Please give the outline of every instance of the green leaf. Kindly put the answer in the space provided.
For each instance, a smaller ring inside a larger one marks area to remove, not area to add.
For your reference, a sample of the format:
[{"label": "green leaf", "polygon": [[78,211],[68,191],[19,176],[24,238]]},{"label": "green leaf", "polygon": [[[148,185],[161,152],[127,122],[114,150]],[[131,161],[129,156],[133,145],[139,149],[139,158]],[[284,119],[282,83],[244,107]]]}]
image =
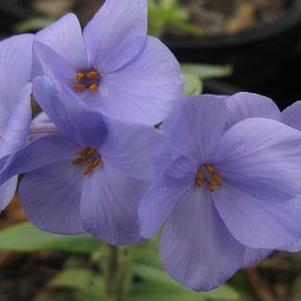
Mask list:
[{"label": "green leaf", "polygon": [[190,23],[190,18],[189,11],[185,7],[181,5],[179,0],[149,0],[148,5],[149,27],[149,33],[153,35],[159,36],[163,34],[167,28],[173,28],[179,30],[183,32],[197,34],[201,34],[202,32],[201,28]]},{"label": "green leaf", "polygon": [[93,300],[94,299],[87,299],[88,297],[87,295],[77,291],[69,290],[64,290],[61,289],[57,290],[48,290],[44,291],[35,298],[34,301],[64,301],[68,300],[77,301],[88,301],[86,300],[93,301],[100,301],[102,300],[98,298]]},{"label": "green leaf", "polygon": [[157,283],[147,282],[136,283],[131,292],[127,295],[127,301],[174,301],[206,301],[211,300],[236,301],[240,299],[238,293],[228,286],[224,285],[217,289],[206,293],[196,292],[182,287],[174,288],[161,286]]},{"label": "green leaf", "polygon": [[141,283],[134,284],[127,301],[150,301],[154,300],[159,301],[191,301],[214,300],[233,301],[239,299],[238,293],[228,285],[223,285],[216,289],[206,293],[198,293],[183,287],[173,280],[167,273],[160,269],[142,264],[135,263],[132,267],[134,274],[142,279]]},{"label": "green leaf", "polygon": [[16,28],[15,28],[17,32],[22,33],[24,32],[35,31],[39,30],[49,25],[55,21],[55,20],[47,18],[35,17],[37,18],[32,18],[24,21],[18,24],[17,24]]},{"label": "green leaf", "polygon": [[137,264],[133,264],[132,268],[134,273],[138,276],[148,281],[162,285],[163,285],[175,287],[179,286],[176,283],[168,274],[157,268],[151,266],[135,263]]},{"label": "green leaf", "polygon": [[70,268],[65,270],[64,270],[51,280],[46,291],[42,295],[38,297],[35,301],[58,301],[62,300],[87,301],[85,300],[94,301],[105,300],[104,288],[104,284],[103,277],[99,274],[93,271],[86,268]]},{"label": "green leaf", "polygon": [[89,236],[80,235],[76,236],[65,236],[47,233],[40,230],[28,223],[23,223],[5,229],[0,232],[0,251],[30,252],[37,251],[59,251],[83,253],[90,253],[100,248],[101,242]]},{"label": "green leaf", "polygon": [[192,74],[184,73],[183,76],[184,74],[185,83],[184,92],[186,96],[199,95],[202,93],[203,88],[202,81],[196,75]]},{"label": "green leaf", "polygon": [[212,78],[225,77],[231,75],[232,71],[232,70],[231,66],[225,65],[227,66],[217,66],[201,64],[182,64],[181,67],[183,72],[187,74],[192,74],[198,77],[203,80]]},{"label": "green leaf", "polygon": [[137,264],[141,264],[157,268],[158,269],[162,269],[161,259],[160,258],[158,249],[158,245],[160,238],[159,234],[154,236],[150,239],[146,241],[142,244],[137,246],[134,247],[136,248],[131,248],[133,256],[132,262],[134,262]]},{"label": "green leaf", "polygon": [[103,277],[95,272],[86,268],[70,268],[63,271],[59,274],[49,283],[49,287],[56,288],[61,288],[78,289],[84,292],[92,293],[94,295],[99,296],[103,294],[104,288],[104,284]]}]

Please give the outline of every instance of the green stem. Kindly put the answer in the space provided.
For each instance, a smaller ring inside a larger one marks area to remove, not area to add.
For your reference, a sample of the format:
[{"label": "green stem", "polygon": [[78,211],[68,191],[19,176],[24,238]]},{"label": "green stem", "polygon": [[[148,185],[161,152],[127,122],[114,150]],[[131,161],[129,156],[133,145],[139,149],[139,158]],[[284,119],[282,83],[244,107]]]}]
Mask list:
[{"label": "green stem", "polygon": [[117,246],[107,245],[108,251],[109,251],[108,258],[106,276],[105,282],[107,295],[113,299],[115,301],[116,299],[116,284],[118,276],[119,264],[119,255]]}]

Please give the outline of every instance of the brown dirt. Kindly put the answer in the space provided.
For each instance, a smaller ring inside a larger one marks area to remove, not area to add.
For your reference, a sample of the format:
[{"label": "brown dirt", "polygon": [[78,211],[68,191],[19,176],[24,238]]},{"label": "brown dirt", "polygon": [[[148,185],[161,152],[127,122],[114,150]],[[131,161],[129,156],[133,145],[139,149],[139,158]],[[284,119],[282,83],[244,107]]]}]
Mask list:
[{"label": "brown dirt", "polygon": [[218,0],[182,0],[182,4],[188,8],[191,18],[192,23],[198,26],[206,34],[231,34],[243,31],[244,30],[260,26],[274,22],[282,17],[288,4],[288,0],[226,0],[222,1]]}]

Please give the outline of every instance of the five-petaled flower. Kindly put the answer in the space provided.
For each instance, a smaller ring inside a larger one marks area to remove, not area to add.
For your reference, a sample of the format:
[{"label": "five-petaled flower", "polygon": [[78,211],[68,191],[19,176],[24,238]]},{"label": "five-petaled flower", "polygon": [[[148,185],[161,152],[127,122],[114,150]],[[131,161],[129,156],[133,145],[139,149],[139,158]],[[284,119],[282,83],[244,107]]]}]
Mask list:
[{"label": "five-petaled flower", "polygon": [[39,77],[34,80],[33,92],[40,105],[57,127],[60,133],[45,136],[37,139],[25,146],[6,158],[2,159],[0,181],[2,183],[12,176],[22,173],[26,173],[20,184],[19,191],[25,210],[30,221],[39,228],[52,232],[66,234],[74,234],[87,232],[112,244],[133,244],[141,241],[138,228],[138,204],[146,189],[161,164],[161,156],[165,156],[167,147],[164,136],[152,126],[140,125],[115,120],[90,109],[81,102],[74,99],[73,95],[55,89],[46,77]]},{"label": "five-petaled flower", "polygon": [[67,89],[88,105],[121,120],[153,125],[162,121],[171,110],[183,92],[183,83],[178,62],[166,46],[158,39],[147,35],[147,0],[106,0],[103,6],[82,32],[78,19],[73,14],[69,14],[37,34],[34,49],[35,57],[34,74],[44,73],[58,86],[62,89]]},{"label": "five-petaled flower", "polygon": [[[164,128],[172,149],[171,162],[164,172],[155,180],[141,202],[139,213],[142,237],[149,238],[164,224],[160,247],[161,257],[167,272],[182,284],[195,290],[208,290],[214,288],[227,279],[238,269],[249,265],[266,256],[275,249],[279,249],[296,242],[301,236],[301,201],[299,196],[301,181],[301,133],[269,116],[253,117],[252,112],[255,103],[240,100],[249,94],[237,94],[231,98],[208,95],[191,98],[177,108],[166,122]],[[261,112],[274,105],[261,101]],[[280,114],[279,110],[274,110],[272,114]]]}]

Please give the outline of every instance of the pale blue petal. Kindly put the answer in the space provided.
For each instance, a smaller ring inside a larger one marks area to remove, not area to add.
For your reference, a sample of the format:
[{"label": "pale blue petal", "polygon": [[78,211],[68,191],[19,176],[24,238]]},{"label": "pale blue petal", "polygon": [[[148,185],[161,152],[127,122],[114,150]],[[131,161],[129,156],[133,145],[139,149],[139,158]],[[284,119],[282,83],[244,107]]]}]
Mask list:
[{"label": "pale blue petal", "polygon": [[252,93],[241,92],[231,96],[226,99],[226,103],[229,110],[229,118],[227,124],[228,127],[230,127],[238,122],[243,120],[247,118],[258,117],[262,117],[276,120],[280,120],[280,111],[276,104],[269,98],[258,94]]},{"label": "pale blue petal", "polygon": [[212,201],[206,190],[202,189],[194,189],[184,197],[174,211],[164,227],[161,239],[160,248],[160,253],[165,269],[172,277],[183,285],[198,291],[206,291],[215,288],[228,279],[240,268],[244,254],[244,247],[231,236],[213,205]]},{"label": "pale blue petal", "polygon": [[83,146],[92,146],[96,147],[101,145],[107,136],[107,129],[105,125],[101,114],[98,112],[90,110],[80,99],[76,99],[66,90],[59,91],[46,77],[39,77],[34,80],[33,93],[38,102],[44,111],[51,119],[58,128],[62,134]]},{"label": "pale blue petal", "polygon": [[82,182],[84,177],[81,172],[80,168],[73,166],[70,160],[67,160],[48,165],[25,175],[20,184],[19,191],[23,206],[27,216],[30,222],[40,229],[61,234],[77,234],[85,232],[82,226],[80,218],[80,201]]},{"label": "pale blue petal", "polygon": [[156,231],[162,226],[179,202],[187,192],[194,185],[194,181],[196,168],[187,158],[182,157],[177,159],[171,163],[167,170],[155,180],[144,196],[139,206],[139,216],[140,232],[142,237],[148,238],[155,234]]},{"label": "pale blue petal", "polygon": [[84,37],[88,53],[89,60],[89,64],[94,67],[100,67],[100,72],[111,72],[115,71],[123,66],[135,57],[141,50],[145,42],[147,29],[147,0],[106,0],[102,7],[84,29]]},{"label": "pale blue petal", "polygon": [[246,246],[253,248],[258,248],[275,249],[287,245],[292,244],[298,240],[301,236],[301,224],[300,220],[301,212],[301,202],[295,199],[284,202],[271,202],[257,199],[250,195],[239,190],[239,187],[235,187],[223,182],[223,186],[212,193],[212,197],[215,205],[221,217],[232,234],[239,242]]},{"label": "pale blue petal", "polygon": [[189,97],[183,105],[178,105],[167,120],[164,126],[164,130],[169,138],[170,139],[174,157],[186,156],[195,161],[198,166],[208,163],[220,140],[224,132],[228,114],[227,108],[225,102],[222,98],[209,95],[204,95],[202,96]]},{"label": "pale blue petal", "polygon": [[77,156],[80,149],[80,146],[71,142],[65,138],[61,136],[46,136],[38,139],[18,150],[10,156],[4,157],[0,162],[0,168],[1,166],[0,175],[0,184],[2,184],[6,181],[13,176],[23,173],[29,172],[42,167],[62,161],[69,160],[71,161]]},{"label": "pale blue petal", "polygon": [[84,228],[89,233],[111,244],[118,245],[128,245],[138,243],[142,240],[139,235],[138,218],[138,205],[146,189],[146,183],[141,180],[136,180],[126,176],[105,162],[102,167],[96,168],[91,175],[87,176],[83,184],[81,199],[81,217]]},{"label": "pale blue petal", "polygon": [[267,257],[273,253],[274,251],[275,250],[267,249],[254,249],[246,247],[245,248],[242,265],[240,268],[245,268],[251,265],[253,265],[257,263],[259,261]]},{"label": "pale blue petal", "polygon": [[40,62],[44,74],[48,77],[54,82],[56,86],[61,87],[69,88],[70,92],[73,87],[74,83],[74,74],[78,71],[76,67],[71,64],[57,53],[51,48],[45,44],[37,41],[34,44],[34,52],[35,56]]},{"label": "pale blue petal", "polygon": [[87,57],[85,45],[83,40],[81,27],[79,22],[77,18],[74,14],[69,13],[36,34],[35,40],[47,45],[61,57],[71,65],[79,70],[87,66]]},{"label": "pale blue petal", "polygon": [[100,153],[107,162],[126,175],[130,176],[137,179],[145,179],[151,180],[165,167],[168,162],[165,163],[165,158],[170,155],[170,151],[166,137],[161,132],[161,131],[151,126],[139,125],[132,123],[120,121],[110,118],[104,117],[108,132],[106,139],[100,148]]},{"label": "pale blue petal", "polygon": [[0,77],[0,127],[5,125],[11,114],[14,111],[20,100],[20,93],[24,86],[29,82],[32,64],[32,49],[33,35],[29,34],[25,34],[21,35],[18,35],[0,42],[0,66],[1,70]]},{"label": "pale blue petal", "polygon": [[2,126],[0,136],[0,157],[7,155],[14,151],[25,143],[29,130],[31,119],[32,114],[31,105],[31,99],[32,87],[31,83],[27,83],[16,97],[18,98],[18,102],[15,107],[11,112],[6,124]]},{"label": "pale blue petal", "polygon": [[0,212],[5,209],[13,198],[16,192],[17,185],[18,181],[18,176],[11,177],[8,181],[1,185],[0,186]]},{"label": "pale blue petal", "polygon": [[282,121],[284,123],[301,131],[301,101],[297,101],[286,109],[281,113]]},{"label": "pale blue petal", "polygon": [[273,120],[260,118],[251,118],[240,122],[229,129],[223,136],[215,154],[212,158],[211,162],[224,180],[230,182],[234,186],[264,201],[286,201],[292,198],[300,192],[301,186],[301,134],[300,132],[281,123]]},{"label": "pale blue petal", "polygon": [[145,48],[136,59],[115,73],[104,74],[100,86],[99,93],[101,102],[98,105],[99,109],[117,119],[145,124],[154,125],[164,120],[174,107],[177,102],[183,98],[183,81],[178,63],[172,54],[164,44],[155,38],[148,38]]}]

